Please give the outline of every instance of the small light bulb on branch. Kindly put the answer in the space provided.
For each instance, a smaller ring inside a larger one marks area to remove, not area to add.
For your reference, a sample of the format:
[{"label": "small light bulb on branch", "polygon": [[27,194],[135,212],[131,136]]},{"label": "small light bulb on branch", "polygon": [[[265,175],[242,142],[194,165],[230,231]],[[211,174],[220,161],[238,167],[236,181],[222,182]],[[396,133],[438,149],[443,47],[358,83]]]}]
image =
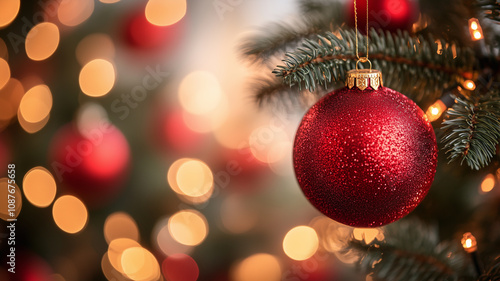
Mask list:
[{"label": "small light bulb on branch", "polygon": [[464,234],[463,235],[461,242],[463,247],[467,253],[471,253],[477,251],[477,243],[475,237],[469,232],[468,232]]},{"label": "small light bulb on branch", "polygon": [[465,233],[464,232],[461,242],[464,249],[471,257],[474,264],[474,267],[478,276],[480,276],[483,272],[483,270],[477,254],[477,242],[475,237],[469,232]]},{"label": "small light bulb on branch", "polygon": [[430,122],[432,122],[439,119],[443,112],[447,110],[447,106],[440,100],[438,100],[427,109],[426,114]]},{"label": "small light bulb on branch", "polygon": [[474,82],[471,80],[467,80],[462,83],[464,84],[462,84],[464,88],[471,91],[475,90],[476,86]]},{"label": "small light bulb on branch", "polygon": [[476,18],[472,18],[470,19],[469,20],[469,30],[472,40],[475,41],[482,39],[483,39],[483,34],[481,26],[479,22]]}]

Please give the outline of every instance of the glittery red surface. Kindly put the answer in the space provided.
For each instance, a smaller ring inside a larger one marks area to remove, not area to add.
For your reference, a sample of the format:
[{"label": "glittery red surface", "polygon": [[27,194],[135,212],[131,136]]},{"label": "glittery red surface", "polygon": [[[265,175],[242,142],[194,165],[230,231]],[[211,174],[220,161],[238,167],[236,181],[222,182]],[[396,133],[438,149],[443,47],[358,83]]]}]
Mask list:
[{"label": "glittery red surface", "polygon": [[433,181],[437,163],[437,146],[434,131],[422,110],[412,101],[403,95],[391,89],[383,87],[376,91],[369,88],[363,91],[356,88],[351,89],[345,88],[330,93],[317,102],[304,116],[296,134],[293,157],[296,176],[300,186],[308,200],[320,211],[334,220],[347,225],[359,227],[376,227],[396,221],[409,213],[423,200]]}]

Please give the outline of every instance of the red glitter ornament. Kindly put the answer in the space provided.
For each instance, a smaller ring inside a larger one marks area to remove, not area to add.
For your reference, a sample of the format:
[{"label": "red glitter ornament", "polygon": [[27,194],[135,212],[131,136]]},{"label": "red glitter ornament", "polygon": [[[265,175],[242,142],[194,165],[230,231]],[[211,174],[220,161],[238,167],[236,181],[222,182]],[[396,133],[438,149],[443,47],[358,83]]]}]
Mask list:
[{"label": "red glitter ornament", "polygon": [[82,134],[73,123],[62,127],[55,135],[52,141],[50,152],[51,166],[56,177],[63,186],[67,192],[77,195],[81,199],[90,207],[101,207],[107,203],[119,193],[125,182],[130,163],[130,149],[126,139],[119,129],[109,123],[103,122]]},{"label": "red glitter ornament", "polygon": [[[328,94],[316,103],[304,116],[296,134],[293,157],[296,176],[300,186],[308,200],[325,215],[343,224],[358,227],[376,227],[396,221],[409,213],[423,200],[429,189],[434,178],[437,162],[437,146],[434,131],[422,110],[411,100],[398,92],[382,86],[380,72],[371,70],[353,72],[356,74],[365,73],[362,80],[359,76],[348,78],[349,86]],[[381,80],[375,80],[374,72]],[[353,87],[356,81],[357,87]]]}]

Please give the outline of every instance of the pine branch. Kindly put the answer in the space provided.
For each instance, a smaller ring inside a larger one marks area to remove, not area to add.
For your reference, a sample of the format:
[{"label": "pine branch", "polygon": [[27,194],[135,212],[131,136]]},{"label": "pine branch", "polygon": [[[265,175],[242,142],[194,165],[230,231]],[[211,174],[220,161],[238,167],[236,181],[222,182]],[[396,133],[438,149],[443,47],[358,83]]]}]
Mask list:
[{"label": "pine branch", "polygon": [[500,257],[497,257],[493,263],[493,265],[483,274],[478,278],[478,281],[499,281],[500,279]]},{"label": "pine branch", "polygon": [[[369,36],[370,44],[370,58],[374,68],[378,69],[387,74],[384,78],[384,84],[407,95],[418,103],[426,100],[434,100],[439,97],[443,87],[461,81],[466,71],[471,71],[475,60],[472,51],[467,48],[462,49],[451,44],[441,41],[437,44],[433,38],[412,37],[406,32],[393,34],[372,29]],[[335,81],[343,81],[348,70],[355,68],[355,33],[353,29],[345,30],[339,28],[335,34],[330,32],[323,36],[319,36],[317,41],[305,40],[301,47],[294,52],[285,54],[284,65],[279,66],[272,72],[278,77],[282,78],[285,83],[291,86],[315,91],[319,84],[328,89]],[[366,36],[359,35],[359,41],[360,51],[366,43]],[[440,44],[443,49],[437,49]]]},{"label": "pine branch", "polygon": [[275,23],[265,27],[259,32],[245,39],[240,47],[241,53],[251,61],[256,62],[264,62],[277,55],[281,56],[285,52],[293,49],[305,39],[312,39],[316,37],[316,34],[330,30],[330,26],[339,24],[343,21],[342,12],[342,5],[337,2],[320,3],[319,1],[311,1],[306,5],[304,0],[301,6],[303,13],[301,18],[289,24],[285,23]]},{"label": "pine branch", "polygon": [[489,164],[496,153],[496,147],[500,140],[500,96],[498,91],[478,98],[473,97],[469,98],[457,98],[457,102],[452,109],[448,110],[442,129],[445,130],[445,135],[441,141],[445,144],[444,148],[449,155],[450,162],[461,158],[461,164],[465,161],[470,168],[477,170]]},{"label": "pine branch", "polygon": [[484,13],[485,17],[497,22],[500,23],[500,1],[492,0],[477,0],[477,7]]},{"label": "pine branch", "polygon": [[[262,78],[258,79],[253,83],[253,87],[255,94],[254,96],[260,107],[264,103],[282,106],[286,108],[291,107],[291,104],[295,104],[297,102],[297,98],[302,94],[297,90],[293,90],[288,86],[278,82],[278,80],[270,78]],[[281,99],[284,102],[280,102]]]},{"label": "pine branch", "polygon": [[417,221],[402,221],[384,227],[384,241],[374,240],[368,244],[357,240],[352,240],[347,250],[353,250],[361,253],[362,257],[358,264],[359,268],[364,272],[372,275],[375,280],[399,280],[403,281],[418,280],[459,280],[459,277],[470,276],[470,269],[466,255],[458,242],[440,242],[437,232],[437,228],[433,228],[425,226]]}]

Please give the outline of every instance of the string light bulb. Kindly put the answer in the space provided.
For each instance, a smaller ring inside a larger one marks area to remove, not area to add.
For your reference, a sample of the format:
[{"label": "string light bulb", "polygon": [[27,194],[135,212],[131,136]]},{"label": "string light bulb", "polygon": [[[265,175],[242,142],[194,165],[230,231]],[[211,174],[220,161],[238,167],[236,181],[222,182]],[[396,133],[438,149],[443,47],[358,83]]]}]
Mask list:
[{"label": "string light bulb", "polygon": [[469,20],[469,30],[471,37],[473,41],[477,41],[483,39],[483,34],[481,26],[477,18],[472,18],[470,19]]},{"label": "string light bulb", "polygon": [[476,86],[477,85],[473,82],[475,81],[469,80],[467,80],[462,83],[462,84],[464,88],[471,91],[475,90]]},{"label": "string light bulb", "polygon": [[464,232],[461,242],[464,249],[467,253],[471,253],[477,251],[477,242],[475,237],[469,232],[465,233]]},{"label": "string light bulb", "polygon": [[430,122],[431,122],[435,121],[439,119],[443,112],[447,110],[447,106],[440,100],[438,100],[427,109],[426,114]]},{"label": "string light bulb", "polygon": [[461,242],[464,249],[470,256],[473,262],[474,267],[477,274],[479,276],[484,272],[483,267],[480,261],[477,251],[477,242],[475,237],[469,232],[465,233],[464,232]]}]

